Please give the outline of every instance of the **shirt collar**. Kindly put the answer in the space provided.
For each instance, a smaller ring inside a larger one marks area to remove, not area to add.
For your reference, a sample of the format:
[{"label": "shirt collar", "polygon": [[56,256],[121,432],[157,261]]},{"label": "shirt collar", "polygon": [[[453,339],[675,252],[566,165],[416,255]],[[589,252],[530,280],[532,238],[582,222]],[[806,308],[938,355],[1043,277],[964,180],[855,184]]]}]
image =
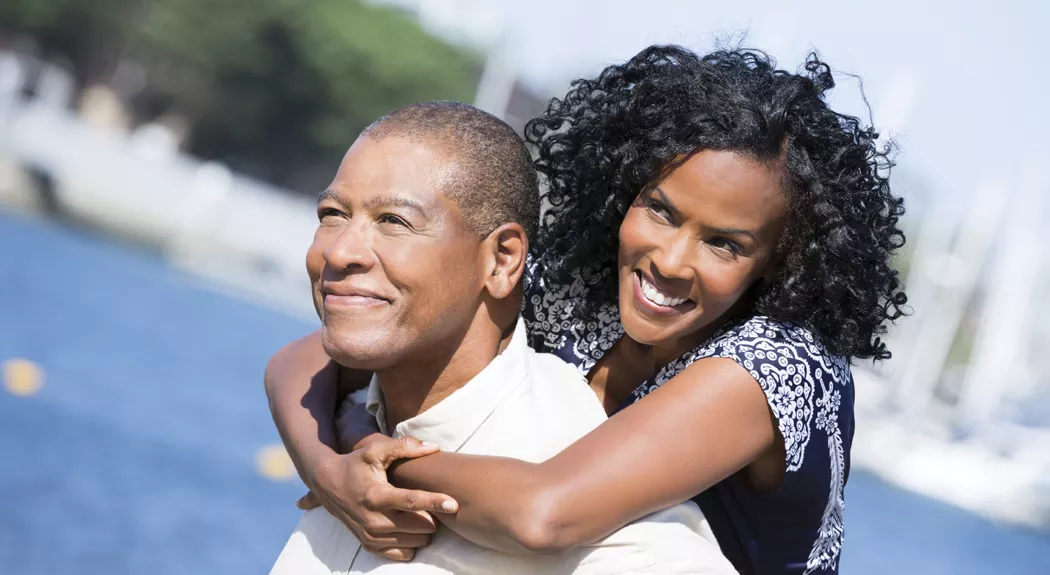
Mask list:
[{"label": "shirt collar", "polygon": [[529,355],[532,351],[527,344],[527,334],[523,320],[519,318],[510,342],[505,350],[471,380],[437,404],[418,415],[399,423],[392,434],[387,431],[383,395],[377,379],[374,375],[369,386],[366,408],[376,419],[381,431],[393,437],[408,436],[437,444],[445,451],[457,451],[474,433],[513,389],[527,377]]}]

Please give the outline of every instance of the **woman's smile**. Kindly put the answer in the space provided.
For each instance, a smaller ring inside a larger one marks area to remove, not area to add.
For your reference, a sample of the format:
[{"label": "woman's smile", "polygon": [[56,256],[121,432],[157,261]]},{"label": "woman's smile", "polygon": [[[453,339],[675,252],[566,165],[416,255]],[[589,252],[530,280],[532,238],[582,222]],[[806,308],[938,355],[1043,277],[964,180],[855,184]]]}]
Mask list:
[{"label": "woman's smile", "polygon": [[686,313],[696,308],[696,303],[687,297],[677,297],[657,287],[656,282],[646,277],[642,271],[636,270],[632,275],[635,300],[640,310],[646,311],[658,316],[672,316]]},{"label": "woman's smile", "polygon": [[638,343],[660,346],[685,339],[694,343],[730,311],[766,269],[780,235],[786,208],[782,174],[778,165],[759,162],[748,156],[727,151],[706,150],[689,157],[654,186],[640,192],[627,211],[619,230],[618,263],[620,317],[626,331]]}]

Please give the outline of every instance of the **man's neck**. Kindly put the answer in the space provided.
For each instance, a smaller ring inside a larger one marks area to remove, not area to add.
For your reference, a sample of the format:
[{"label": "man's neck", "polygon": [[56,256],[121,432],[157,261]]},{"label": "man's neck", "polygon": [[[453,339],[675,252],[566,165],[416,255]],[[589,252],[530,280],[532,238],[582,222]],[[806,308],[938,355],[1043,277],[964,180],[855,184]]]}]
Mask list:
[{"label": "man's neck", "polygon": [[465,385],[493,361],[508,345],[514,332],[513,325],[503,333],[498,325],[485,318],[485,321],[475,321],[454,349],[437,350],[406,361],[393,368],[376,372],[377,380],[382,391],[387,429],[392,430],[400,423],[429,409]]}]

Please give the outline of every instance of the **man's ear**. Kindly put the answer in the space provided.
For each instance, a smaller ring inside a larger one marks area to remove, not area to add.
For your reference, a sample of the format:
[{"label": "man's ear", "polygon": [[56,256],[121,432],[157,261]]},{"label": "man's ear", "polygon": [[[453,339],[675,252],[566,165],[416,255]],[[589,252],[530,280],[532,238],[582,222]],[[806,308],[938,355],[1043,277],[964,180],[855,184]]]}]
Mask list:
[{"label": "man's ear", "polygon": [[529,247],[528,238],[522,226],[517,223],[504,223],[489,234],[484,241],[486,261],[486,270],[485,287],[489,294],[496,299],[504,299],[513,293],[524,273],[526,257]]}]

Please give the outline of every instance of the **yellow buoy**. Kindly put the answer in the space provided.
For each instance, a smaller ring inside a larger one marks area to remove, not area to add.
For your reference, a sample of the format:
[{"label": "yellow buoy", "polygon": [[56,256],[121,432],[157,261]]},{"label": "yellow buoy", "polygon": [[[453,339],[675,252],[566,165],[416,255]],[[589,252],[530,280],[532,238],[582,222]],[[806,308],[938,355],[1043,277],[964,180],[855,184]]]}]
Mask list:
[{"label": "yellow buoy", "polygon": [[256,455],[256,467],[259,474],[270,479],[281,481],[287,481],[296,477],[296,471],[294,465],[285,449],[282,445],[271,445],[261,448]]},{"label": "yellow buoy", "polygon": [[3,387],[10,393],[17,396],[26,397],[34,395],[42,388],[44,380],[43,370],[35,363],[26,359],[14,358],[4,362],[2,368]]}]

